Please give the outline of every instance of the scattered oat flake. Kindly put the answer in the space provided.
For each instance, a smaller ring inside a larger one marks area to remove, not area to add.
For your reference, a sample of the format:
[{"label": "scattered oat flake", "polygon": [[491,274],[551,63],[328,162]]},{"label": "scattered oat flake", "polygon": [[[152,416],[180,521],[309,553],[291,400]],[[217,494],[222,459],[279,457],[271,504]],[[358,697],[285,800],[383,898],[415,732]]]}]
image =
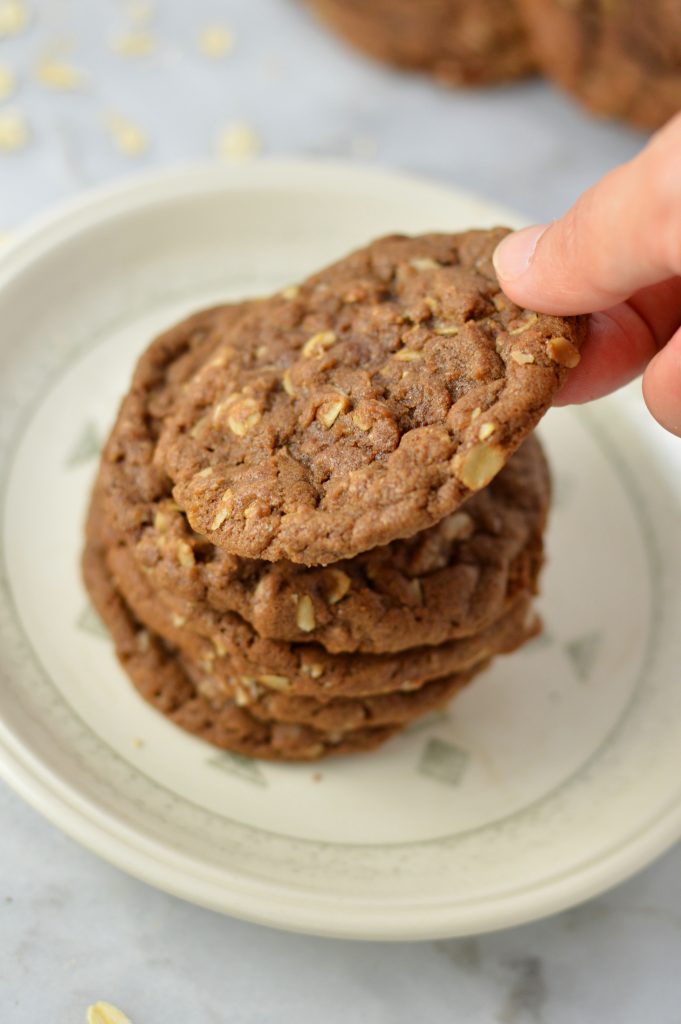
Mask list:
[{"label": "scattered oat flake", "polygon": [[0,65],[0,100],[3,100],[7,98],[14,92],[16,85],[16,79],[13,71],[9,68],[3,65]]},{"label": "scattered oat flake", "polygon": [[259,138],[251,127],[243,122],[237,122],[225,129],[218,139],[218,149],[220,156],[232,162],[239,162],[251,159],[259,152],[261,145]]},{"label": "scattered oat flake", "polygon": [[129,1018],[120,1010],[108,1002],[101,1001],[87,1008],[87,1024],[132,1024]]},{"label": "scattered oat flake", "polygon": [[112,50],[122,56],[131,57],[140,57],[150,55],[156,48],[156,42],[153,36],[149,32],[139,30],[127,32],[114,38],[111,44]]},{"label": "scattered oat flake", "polygon": [[38,61],[36,68],[36,75],[39,81],[48,88],[67,91],[80,89],[84,85],[85,77],[82,71],[73,65],[53,55],[46,55]]},{"label": "scattered oat flake", "polygon": [[119,152],[132,157],[142,155],[148,149],[148,140],[141,128],[123,116],[116,114],[112,114],[107,119],[107,126],[112,140]]},{"label": "scattered oat flake", "polygon": [[225,56],[233,50],[234,46],[234,38],[232,32],[224,26],[215,25],[204,28],[200,33],[198,39],[199,50],[205,55],[212,58],[219,58]]},{"label": "scattered oat flake", "polygon": [[147,0],[130,0],[126,5],[126,14],[131,23],[139,27],[147,25],[151,21],[153,14],[153,4]]},{"label": "scattered oat flake", "polygon": [[23,115],[16,111],[0,112],[0,152],[12,152],[22,149],[27,145],[29,138],[29,132],[27,123]]},{"label": "scattered oat flake", "polygon": [[9,36],[20,33],[27,27],[29,20],[29,15],[28,10],[23,0],[0,0],[0,37]]}]

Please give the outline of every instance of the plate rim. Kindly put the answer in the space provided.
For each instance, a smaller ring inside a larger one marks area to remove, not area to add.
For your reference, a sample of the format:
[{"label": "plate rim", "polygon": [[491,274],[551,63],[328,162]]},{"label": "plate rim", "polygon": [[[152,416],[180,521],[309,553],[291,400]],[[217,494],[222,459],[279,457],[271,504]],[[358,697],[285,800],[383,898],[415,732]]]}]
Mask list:
[{"label": "plate rim", "polygon": [[193,194],[196,187],[235,187],[241,184],[249,188],[273,185],[275,176],[290,179],[325,176],[330,183],[335,179],[346,184],[353,177],[360,181],[372,180],[392,188],[412,187],[449,200],[453,195],[498,214],[501,221],[511,222],[519,226],[529,223],[528,219],[518,211],[449,182],[404,170],[397,170],[381,165],[324,157],[311,158],[264,155],[252,161],[231,165],[215,160],[195,160],[181,161],[158,168],[138,171],[95,186],[51,204],[44,210],[29,217],[24,224],[12,230],[0,247],[0,288],[5,272],[16,273],[17,268],[9,269],[17,260],[24,261],[27,248],[43,239],[43,245],[49,244],[50,233],[64,226],[73,234],[72,221],[97,213],[98,209],[121,203],[128,212],[148,203],[148,196],[158,202],[164,199],[163,190],[177,198]]},{"label": "plate rim", "polygon": [[[671,846],[681,835],[681,802],[676,801],[639,829],[627,843],[599,856],[597,865],[583,865],[561,882],[554,877],[533,886],[530,892],[476,899],[468,910],[428,906],[424,900],[398,902],[391,908],[354,897],[350,900],[302,893],[291,887],[246,878],[225,865],[223,875],[234,883],[229,889],[200,878],[199,861],[147,836],[75,789],[69,782],[46,769],[27,744],[22,743],[0,717],[0,776],[31,806],[76,841],[134,877],[193,903],[261,924],[314,935],[371,940],[431,939],[480,933],[535,920],[582,902],[624,880]],[[37,253],[47,253],[62,241],[123,212],[132,213],[148,205],[150,194],[157,203],[219,188],[286,186],[288,180],[338,181],[345,190],[353,180],[399,188],[410,187],[447,198],[457,195],[518,224],[518,215],[469,192],[416,176],[342,161],[268,158],[240,167],[228,167],[212,162],[191,163],[140,174],[86,192],[35,218],[12,236],[0,252],[0,287],[33,261]]]},{"label": "plate rim", "polygon": [[[0,774],[5,782],[34,809],[71,838],[123,872],[162,891],[208,909],[281,930],[323,937],[369,941],[406,941],[444,939],[488,933],[539,920],[575,906],[620,884],[667,850],[681,836],[681,803],[676,799],[668,810],[661,811],[653,822],[644,824],[626,845],[619,844],[608,854],[557,882],[555,877],[528,890],[516,890],[513,895],[476,900],[466,912],[458,904],[453,924],[451,910],[425,905],[423,901],[404,902],[395,908],[398,920],[392,921],[390,908],[363,900],[338,900],[315,893],[312,897],[288,886],[286,891],[263,882],[247,881],[227,868],[233,888],[204,881],[186,869],[197,862],[142,834],[139,830],[121,822],[73,789],[69,783],[41,771],[38,759],[13,738],[0,719]],[[279,903],[279,913],[272,906],[273,890]],[[358,908],[363,907],[366,916],[358,923]]]}]

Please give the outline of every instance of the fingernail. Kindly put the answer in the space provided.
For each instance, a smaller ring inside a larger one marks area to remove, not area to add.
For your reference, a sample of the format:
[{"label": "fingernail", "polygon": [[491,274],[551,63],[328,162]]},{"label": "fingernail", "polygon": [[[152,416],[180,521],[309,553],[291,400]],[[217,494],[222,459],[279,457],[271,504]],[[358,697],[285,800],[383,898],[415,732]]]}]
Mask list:
[{"label": "fingernail", "polygon": [[501,281],[512,282],[521,277],[528,269],[532,261],[539,240],[549,225],[535,225],[515,232],[505,237],[498,245],[493,256],[493,262],[498,277]]}]

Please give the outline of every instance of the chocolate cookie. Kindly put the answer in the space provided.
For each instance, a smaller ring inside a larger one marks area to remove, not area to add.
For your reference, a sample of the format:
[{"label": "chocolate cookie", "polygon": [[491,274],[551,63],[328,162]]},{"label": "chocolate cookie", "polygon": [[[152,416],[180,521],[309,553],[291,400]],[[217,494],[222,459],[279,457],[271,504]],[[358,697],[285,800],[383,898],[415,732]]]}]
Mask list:
[{"label": "chocolate cookie", "polygon": [[94,603],[112,635],[119,659],[142,696],[178,725],[220,747],[263,758],[281,760],[312,760],[326,755],[372,749],[414,719],[446,705],[487,663],[482,661],[468,671],[430,682],[416,692],[388,694],[354,700],[333,699],[323,703],[309,697],[295,697],[265,692],[245,709],[243,700],[228,695],[224,687],[216,688],[166,641],[138,621],[122,597],[106,568],[103,549],[91,535],[83,558],[84,576]]},{"label": "chocolate cookie", "polygon": [[521,0],[537,61],[546,74],[578,98],[589,109],[600,114],[622,118],[646,129],[656,129],[681,109],[681,4],[676,0],[569,0]]},{"label": "chocolate cookie", "polygon": [[446,85],[475,85],[515,78],[532,72],[534,64],[525,30],[514,0],[309,0],[310,5],[328,25],[352,44],[374,57],[404,68],[429,72]]},{"label": "chocolate cookie", "polygon": [[295,723],[259,720],[231,700],[221,700],[218,705],[200,695],[172,648],[139,624],[115,588],[103,562],[101,548],[91,540],[86,547],[83,562],[85,580],[94,605],[112,635],[119,660],[137,689],[145,699],[177,725],[218,747],[261,759],[287,761],[312,761],[328,755],[364,751],[377,747],[397,731],[397,726],[364,727],[344,733],[324,732]]},{"label": "chocolate cookie", "polygon": [[185,516],[174,507],[161,505],[155,521],[164,525],[146,529],[134,552],[154,588],[179,617],[191,618],[196,607],[207,604],[213,611],[237,611],[264,638],[323,645],[331,653],[388,653],[423,645],[432,645],[476,634],[493,622],[516,591],[533,589],[541,556],[541,532],[546,508],[531,491],[524,494],[529,507],[524,518],[520,507],[504,503],[502,492],[512,499],[521,497],[521,491],[508,491],[503,470],[495,494],[479,494],[466,507],[425,532],[323,569],[301,567],[288,562],[270,563],[242,559],[236,568],[226,567],[223,555],[188,529]]},{"label": "chocolate cookie", "polygon": [[247,306],[206,310],[158,337],[141,358],[104,454],[100,476],[101,499],[155,588],[175,597],[175,614],[188,617],[194,604],[207,603],[217,611],[235,611],[252,624],[262,638],[321,643],[330,651],[390,652],[424,644],[436,644],[481,631],[500,614],[512,584],[529,589],[534,579],[523,578],[523,567],[531,566],[543,529],[549,495],[548,471],[537,440],[530,437],[488,487],[470,499],[465,508],[412,538],[394,542],[327,569],[307,568],[288,561],[273,563],[231,555],[195,533],[170,495],[170,482],[153,460],[162,418],[173,408],[186,382],[219,345],[223,331],[239,319]]},{"label": "chocolate cookie", "polygon": [[[344,734],[368,727],[405,726],[415,719],[440,708],[447,703],[476,675],[486,668],[490,661],[480,661],[466,671],[428,682],[417,690],[410,692],[399,691],[353,698],[334,698],[324,703],[310,696],[297,696],[264,690],[255,700],[242,689],[232,692],[228,699],[245,708],[258,720],[297,724],[311,727],[319,731]],[[196,669],[195,663],[182,658],[182,664],[200,696],[204,696],[213,706],[221,706],[225,699],[225,689]]]},{"label": "chocolate cookie", "polygon": [[517,308],[500,292],[490,259],[504,229],[451,235],[383,238],[311,278],[297,289],[254,304],[226,334],[211,360],[195,374],[161,433],[157,455],[174,484],[173,494],[194,529],[218,546],[245,557],[291,560],[305,564],[327,564],[430,527],[491,481],[548,408],[569,367],[576,365],[585,326],[584,319],[552,317]]},{"label": "chocolate cookie", "polygon": [[269,689],[292,695],[311,696],[322,702],[338,697],[363,697],[399,690],[409,692],[417,690],[429,681],[465,671],[497,654],[513,650],[538,632],[538,621],[531,609],[531,594],[527,591],[518,593],[505,614],[479,635],[432,647],[421,647],[393,654],[329,654],[322,646],[311,644],[290,644],[260,638],[251,626],[234,613],[217,613],[205,607],[195,609],[192,619],[174,616],[152,588],[126,548],[114,546],[105,550],[104,561],[117,589],[139,622],[167,641],[200,669],[207,685],[239,695],[244,704],[257,699]]},{"label": "chocolate cookie", "polygon": [[164,472],[154,464],[153,459],[161,422],[174,409],[180,393],[192,376],[209,358],[214,349],[249,307],[246,303],[216,307],[199,312],[159,336],[139,358],[130,387],[121,405],[115,425],[102,455],[100,487],[119,529],[128,535],[134,535],[147,524],[155,503],[170,494],[170,483]]}]

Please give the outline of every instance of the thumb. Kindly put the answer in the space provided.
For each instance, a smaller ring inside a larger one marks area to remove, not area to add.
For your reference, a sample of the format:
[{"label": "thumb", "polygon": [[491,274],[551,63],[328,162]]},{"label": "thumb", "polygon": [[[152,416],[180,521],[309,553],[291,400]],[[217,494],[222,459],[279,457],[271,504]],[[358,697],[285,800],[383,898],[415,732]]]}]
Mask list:
[{"label": "thumb", "polygon": [[610,307],[644,287],[681,273],[681,115],[677,115],[632,161],[616,169],[582,195],[565,216],[551,224],[531,227],[507,236],[497,248],[493,261],[501,286],[513,301],[524,307],[560,315],[592,312]]},{"label": "thumb", "polygon": [[672,433],[681,437],[681,330],[678,330],[663,350],[656,354],[647,367],[643,379],[643,395],[649,410],[658,422]]}]

